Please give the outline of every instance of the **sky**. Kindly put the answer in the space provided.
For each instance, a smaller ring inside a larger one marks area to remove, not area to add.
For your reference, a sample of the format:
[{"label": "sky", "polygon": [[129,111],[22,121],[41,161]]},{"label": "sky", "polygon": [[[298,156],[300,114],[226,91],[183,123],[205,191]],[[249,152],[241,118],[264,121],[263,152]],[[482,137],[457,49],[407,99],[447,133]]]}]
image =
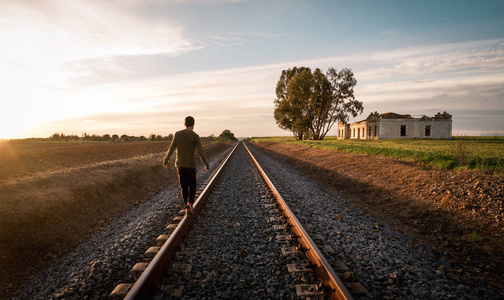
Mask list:
[{"label": "sky", "polygon": [[[218,135],[226,128],[239,137],[292,135],[277,126],[273,115],[276,84],[283,70],[304,66],[320,70],[350,68],[356,77],[355,97],[364,103],[364,112],[350,122],[364,120],[373,111],[431,116],[444,111],[453,114],[453,135],[504,135],[504,0],[435,0],[414,1],[406,0],[331,0],[72,0],[64,1],[42,0],[1,0],[0,5],[0,138],[50,137],[54,133],[74,134],[167,135],[183,128],[184,117],[191,115],[196,119],[195,131],[201,136]],[[329,135],[337,135],[335,125]]]}]

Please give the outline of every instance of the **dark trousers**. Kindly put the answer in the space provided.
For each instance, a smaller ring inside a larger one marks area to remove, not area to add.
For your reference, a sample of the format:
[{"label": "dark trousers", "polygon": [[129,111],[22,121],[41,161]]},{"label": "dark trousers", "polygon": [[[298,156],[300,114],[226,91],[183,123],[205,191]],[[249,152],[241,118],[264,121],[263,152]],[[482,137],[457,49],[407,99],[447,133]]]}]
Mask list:
[{"label": "dark trousers", "polygon": [[184,205],[187,205],[189,203],[194,203],[196,191],[196,168],[192,168],[178,167],[177,170],[179,181],[181,188],[182,196],[184,201]]}]

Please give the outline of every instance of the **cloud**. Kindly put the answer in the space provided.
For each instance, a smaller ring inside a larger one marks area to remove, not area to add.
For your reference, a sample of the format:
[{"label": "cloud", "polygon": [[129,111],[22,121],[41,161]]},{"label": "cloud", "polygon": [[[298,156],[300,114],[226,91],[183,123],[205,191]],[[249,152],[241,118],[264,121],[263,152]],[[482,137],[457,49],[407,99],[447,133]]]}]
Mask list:
[{"label": "cloud", "polygon": [[379,67],[365,70],[359,71],[359,78],[367,80],[400,76],[407,77],[430,74],[434,77],[439,77],[443,74],[459,74],[479,72],[488,73],[504,69],[504,47],[496,40],[467,43],[461,43],[441,45],[414,47],[392,51],[382,52],[372,55],[371,62]]},{"label": "cloud", "polygon": [[395,29],[394,29],[390,28],[392,29],[387,29],[382,31],[380,34],[380,36],[385,37],[389,37],[397,35],[400,31],[401,30]]},{"label": "cloud", "polygon": [[[50,46],[54,58],[59,58],[64,61],[102,57],[114,55],[133,55],[161,53],[175,55],[189,51],[194,50],[192,43],[187,39],[183,37],[183,26],[167,19],[153,21],[135,16],[136,4],[131,1],[83,1],[60,2],[41,0],[39,1],[24,1],[5,4],[0,4],[3,12],[0,28],[0,32],[13,33],[9,35],[19,40],[29,39],[32,46],[32,51],[45,51],[40,46],[46,47]],[[31,39],[35,34],[43,34],[41,39]],[[18,44],[13,39],[12,44]]]}]

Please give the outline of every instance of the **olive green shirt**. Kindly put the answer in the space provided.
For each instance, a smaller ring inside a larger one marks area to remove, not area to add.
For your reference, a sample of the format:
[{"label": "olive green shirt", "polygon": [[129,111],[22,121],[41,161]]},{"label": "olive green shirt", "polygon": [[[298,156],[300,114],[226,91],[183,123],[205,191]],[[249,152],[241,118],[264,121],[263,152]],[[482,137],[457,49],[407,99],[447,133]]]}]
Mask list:
[{"label": "olive green shirt", "polygon": [[209,166],[198,134],[191,130],[185,129],[186,130],[181,130],[175,133],[174,137],[165,157],[162,164],[167,165],[169,160],[175,149],[177,150],[176,155],[175,166],[177,167],[196,168],[195,149],[197,149],[199,157],[204,164],[208,170]]}]

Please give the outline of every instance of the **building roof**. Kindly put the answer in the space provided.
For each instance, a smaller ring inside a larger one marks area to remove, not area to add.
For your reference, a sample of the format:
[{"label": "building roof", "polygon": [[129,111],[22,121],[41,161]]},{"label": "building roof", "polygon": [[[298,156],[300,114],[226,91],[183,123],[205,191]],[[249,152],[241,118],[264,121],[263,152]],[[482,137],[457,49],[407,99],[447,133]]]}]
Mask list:
[{"label": "building roof", "polygon": [[412,119],[414,118],[410,115],[409,114],[403,115],[391,112],[387,112],[379,115],[384,119]]}]

